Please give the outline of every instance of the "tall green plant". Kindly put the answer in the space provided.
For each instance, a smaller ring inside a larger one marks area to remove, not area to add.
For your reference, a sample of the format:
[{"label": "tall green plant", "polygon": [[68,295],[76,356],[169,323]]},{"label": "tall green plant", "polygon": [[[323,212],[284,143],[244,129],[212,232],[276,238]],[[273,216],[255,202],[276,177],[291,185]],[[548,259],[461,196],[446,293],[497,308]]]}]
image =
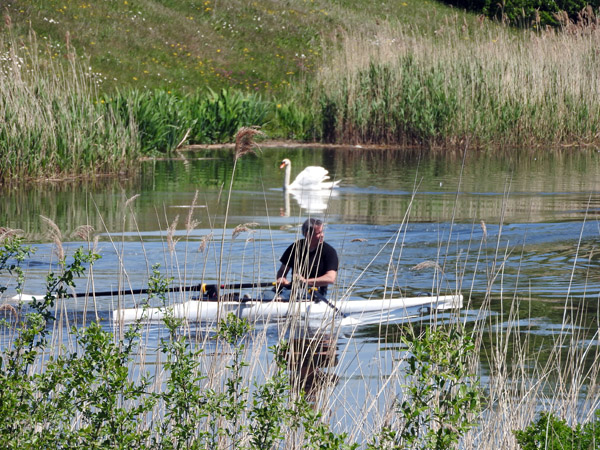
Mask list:
[{"label": "tall green plant", "polygon": [[24,46],[12,39],[0,39],[0,54],[7,56],[0,59],[0,121],[4,122],[0,130],[0,182],[11,180],[46,176],[92,174],[126,170],[136,158],[138,149],[136,128],[127,126],[113,110],[97,102],[97,93],[88,71],[73,52],[64,62],[48,58],[40,61],[38,44],[33,34]]},{"label": "tall green plant", "polygon": [[522,430],[515,430],[514,434],[522,450],[535,450],[539,449],[558,450],[593,450],[600,447],[600,410],[597,410],[595,419],[583,425],[579,424],[572,427],[564,420],[549,412],[543,412],[538,419]]},{"label": "tall green plant", "polygon": [[458,325],[447,328],[427,328],[422,336],[402,337],[408,352],[405,370],[407,384],[403,386],[402,395],[395,408],[398,421],[395,425],[384,427],[369,448],[444,449],[454,448],[465,433],[476,425],[475,418],[479,410],[481,394],[476,377],[471,373],[470,364],[474,343]]},{"label": "tall green plant", "polygon": [[140,91],[136,90],[120,91],[115,94],[103,96],[103,101],[109,108],[113,108],[128,125],[137,129],[139,137],[141,153],[148,155],[164,153],[170,154],[180,144],[185,140],[198,120],[190,114],[190,106],[185,97],[181,97],[165,90],[157,90],[151,91]]},{"label": "tall green plant", "polygon": [[190,138],[190,143],[221,143],[233,141],[239,128],[265,125],[272,115],[273,111],[273,102],[263,100],[259,94],[248,94],[232,89],[223,89],[216,91],[207,88],[207,93],[197,93],[189,97],[190,113],[197,118],[197,122],[192,131]]}]

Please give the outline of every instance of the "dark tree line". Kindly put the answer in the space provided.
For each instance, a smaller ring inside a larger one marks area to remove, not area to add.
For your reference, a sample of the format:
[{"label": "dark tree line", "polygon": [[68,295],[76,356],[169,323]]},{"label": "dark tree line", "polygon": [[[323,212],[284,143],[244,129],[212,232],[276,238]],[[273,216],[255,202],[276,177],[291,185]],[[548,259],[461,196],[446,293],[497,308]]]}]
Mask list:
[{"label": "dark tree line", "polygon": [[454,6],[481,13],[490,18],[503,21],[515,26],[557,26],[566,25],[567,18],[571,23],[582,24],[596,23],[596,16],[600,7],[600,0],[479,0],[441,0]]}]

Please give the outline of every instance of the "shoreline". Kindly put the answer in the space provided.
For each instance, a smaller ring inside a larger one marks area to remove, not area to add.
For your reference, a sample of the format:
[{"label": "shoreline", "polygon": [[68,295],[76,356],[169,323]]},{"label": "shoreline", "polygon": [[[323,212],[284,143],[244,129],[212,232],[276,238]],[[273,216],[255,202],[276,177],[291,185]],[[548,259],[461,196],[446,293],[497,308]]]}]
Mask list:
[{"label": "shoreline", "polygon": [[[410,148],[416,147],[403,147],[399,145],[369,144],[336,144],[312,142],[307,143],[305,142],[286,140],[275,140],[255,141],[256,147],[273,148],[310,148],[351,149],[387,149]],[[211,144],[193,144],[180,147],[175,151],[213,150],[224,149],[230,149],[235,148],[235,143]]]}]

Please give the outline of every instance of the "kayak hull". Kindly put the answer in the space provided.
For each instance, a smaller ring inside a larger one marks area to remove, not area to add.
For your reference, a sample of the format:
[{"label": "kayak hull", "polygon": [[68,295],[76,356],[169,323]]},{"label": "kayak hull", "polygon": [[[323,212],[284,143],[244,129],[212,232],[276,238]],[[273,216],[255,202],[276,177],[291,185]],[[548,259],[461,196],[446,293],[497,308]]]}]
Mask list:
[{"label": "kayak hull", "polygon": [[214,321],[225,317],[228,313],[233,313],[240,317],[255,320],[269,320],[295,316],[311,318],[321,318],[350,315],[360,317],[361,315],[377,313],[383,316],[392,312],[410,317],[427,314],[437,311],[460,309],[463,303],[463,295],[447,295],[445,296],[428,296],[385,299],[326,301],[256,301],[252,300],[244,301],[219,301],[191,300],[166,307],[154,308],[130,308],[114,310],[113,315],[114,321],[130,322],[138,320],[151,321],[162,321],[167,315],[192,322]]}]

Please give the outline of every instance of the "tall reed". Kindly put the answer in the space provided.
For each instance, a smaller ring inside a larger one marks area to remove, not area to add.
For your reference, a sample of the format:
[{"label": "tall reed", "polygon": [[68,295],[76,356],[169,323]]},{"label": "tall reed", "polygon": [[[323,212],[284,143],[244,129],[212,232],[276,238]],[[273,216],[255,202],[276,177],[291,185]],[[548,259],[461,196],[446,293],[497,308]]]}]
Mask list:
[{"label": "tall reed", "polygon": [[13,39],[0,39],[0,118],[4,124],[0,128],[0,181],[30,178],[78,175],[82,173],[92,174],[115,173],[128,168],[135,159],[139,148],[136,128],[129,126],[111,109],[97,102],[97,96],[91,72],[84,66],[85,62],[72,51],[64,61],[55,59],[50,49],[45,49],[32,33],[26,43],[20,43]]},{"label": "tall reed", "polygon": [[125,122],[137,127],[139,131],[140,146],[141,153],[145,155],[170,154],[183,144],[201,144],[224,143],[234,141],[237,132],[241,127],[262,126],[273,118],[273,102],[262,100],[261,95],[244,93],[234,90],[222,89],[217,92],[210,90],[199,90],[192,94],[179,94],[163,89],[157,89],[152,91],[128,90],[102,96],[103,101],[114,108]]},{"label": "tall reed", "polygon": [[600,109],[600,89],[596,51],[600,38],[600,33],[595,26],[572,33],[553,31],[515,31],[483,20],[478,23],[468,23],[456,15],[440,25],[435,33],[427,34],[402,26],[382,26],[375,33],[347,32],[339,42],[328,46],[322,69],[314,81],[299,89],[298,93],[317,114],[316,122],[322,138],[334,142],[427,144],[432,145],[453,145],[470,138],[475,145],[540,146],[581,144],[599,144],[600,130],[597,119]]}]

